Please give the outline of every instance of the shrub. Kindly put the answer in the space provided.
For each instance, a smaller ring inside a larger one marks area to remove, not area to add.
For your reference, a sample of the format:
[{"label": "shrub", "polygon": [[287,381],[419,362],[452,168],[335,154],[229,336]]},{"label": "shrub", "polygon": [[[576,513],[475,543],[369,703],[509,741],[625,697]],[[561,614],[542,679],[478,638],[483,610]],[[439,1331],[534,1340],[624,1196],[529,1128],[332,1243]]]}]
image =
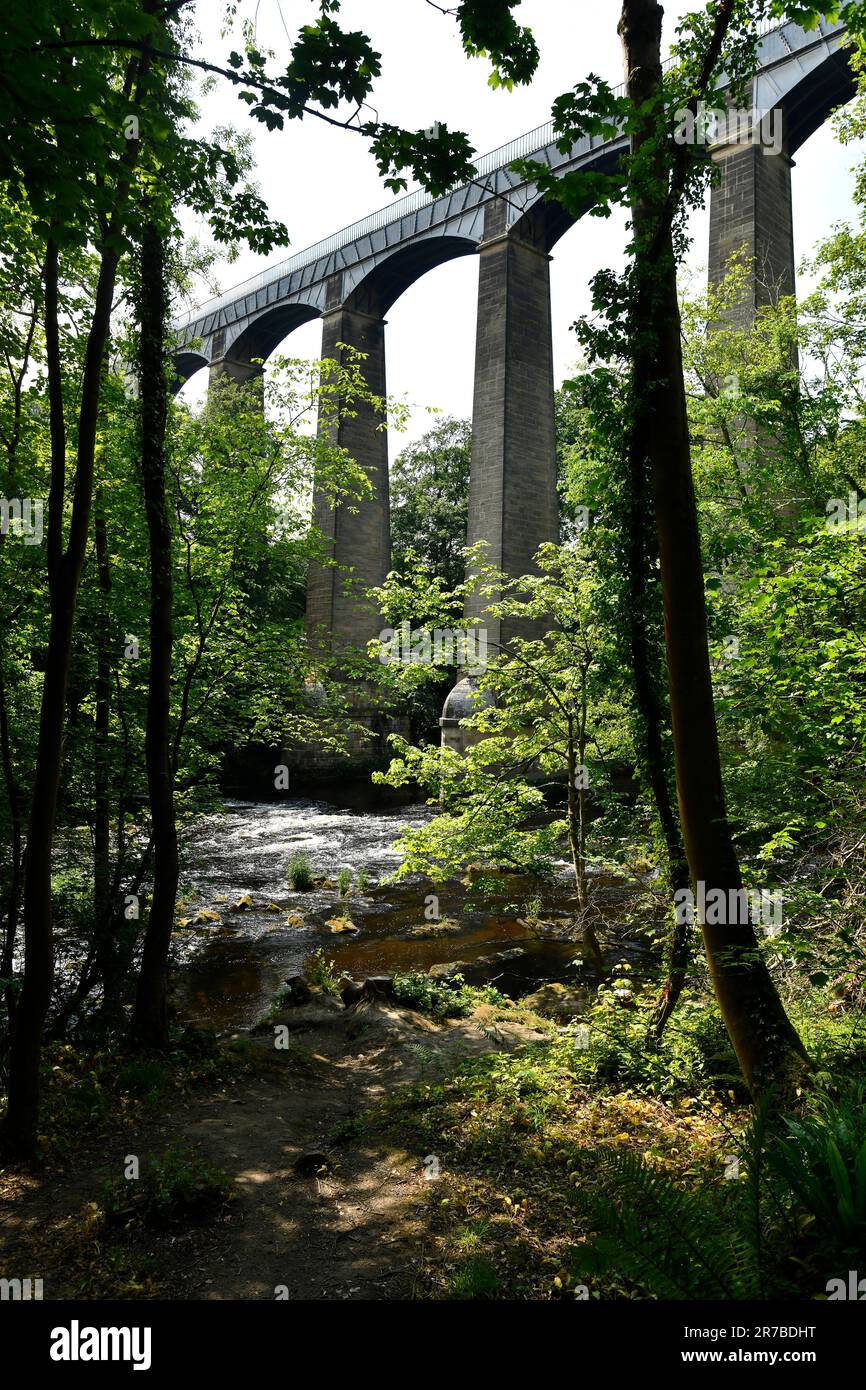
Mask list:
[{"label": "shrub", "polygon": [[114,1180],[104,1187],[102,1205],[107,1221],[114,1224],[134,1219],[151,1228],[165,1228],[185,1222],[197,1223],[208,1219],[230,1197],[231,1185],[229,1177],[198,1152],[177,1143],[158,1157],[146,1160],[138,1180],[122,1178]]},{"label": "shrub", "polygon": [[288,866],[288,881],[294,891],[308,891],[314,886],[308,858],[305,854],[300,853],[294,855]]},{"label": "shrub", "polygon": [[340,978],[334,968],[333,961],[325,957],[323,950],[319,948],[310,959],[307,972],[310,982],[326,992],[334,996],[339,996],[340,985],[339,984]]},{"label": "shrub", "polygon": [[394,976],[394,988],[397,999],[406,1006],[427,1014],[437,1020],[465,1015],[481,1003],[502,1004],[506,1002],[505,997],[492,986],[476,987],[466,985],[461,975],[456,975],[447,980],[438,980],[423,972],[408,972]]},{"label": "shrub", "polygon": [[575,1192],[582,1218],[593,1234],[574,1254],[574,1271],[580,1279],[604,1273],[629,1281],[648,1296],[660,1299],[743,1299],[824,1295],[829,1277],[845,1277],[866,1249],[866,1082],[857,1077],[840,1082],[832,1094],[818,1089],[809,1099],[806,1115],[770,1119],[769,1099],[761,1105],[738,1145],[742,1167],[739,1181],[702,1178],[690,1188],[651,1167],[642,1156],[609,1149],[586,1151],[582,1161],[587,1178]]}]

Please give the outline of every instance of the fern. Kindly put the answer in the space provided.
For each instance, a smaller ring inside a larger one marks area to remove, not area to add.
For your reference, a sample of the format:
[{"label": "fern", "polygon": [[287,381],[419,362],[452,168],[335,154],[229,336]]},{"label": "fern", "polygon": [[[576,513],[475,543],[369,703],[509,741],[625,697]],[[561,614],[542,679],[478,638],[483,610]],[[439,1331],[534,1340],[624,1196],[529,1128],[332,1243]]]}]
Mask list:
[{"label": "fern", "polygon": [[862,1081],[841,1095],[814,1095],[810,1116],[784,1119],[782,1132],[768,1130],[770,1098],[761,1103],[737,1145],[744,1168],[744,1181],[706,1183],[694,1190],[682,1189],[635,1154],[604,1148],[591,1155],[593,1185],[579,1189],[579,1202],[593,1235],[574,1255],[577,1275],[615,1274],[654,1299],[753,1299],[782,1294],[790,1295],[788,1270],[793,1249],[800,1249],[805,1230],[812,1253],[849,1268],[851,1257],[866,1248],[866,1111]]},{"label": "fern", "polygon": [[584,1274],[616,1272],[653,1297],[664,1299],[748,1299],[761,1296],[760,1250],[752,1221],[745,1215],[742,1203],[721,1202],[714,1191],[706,1189],[693,1193],[677,1188],[667,1176],[650,1168],[639,1155],[602,1149],[594,1154],[594,1171],[599,1180],[598,1188],[584,1193],[584,1209],[595,1233],[590,1243],[579,1252]]}]

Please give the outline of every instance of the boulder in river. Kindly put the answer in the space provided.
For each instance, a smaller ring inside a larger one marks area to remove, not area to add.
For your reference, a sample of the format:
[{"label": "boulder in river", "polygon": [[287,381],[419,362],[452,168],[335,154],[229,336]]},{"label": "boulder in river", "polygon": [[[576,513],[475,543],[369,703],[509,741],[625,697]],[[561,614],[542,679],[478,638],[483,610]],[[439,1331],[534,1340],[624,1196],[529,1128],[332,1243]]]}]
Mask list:
[{"label": "boulder in river", "polygon": [[582,1013],[586,1006],[586,1000],[576,991],[568,989],[564,984],[551,982],[543,985],[533,993],[523,998],[521,1004],[543,1017],[559,1022],[565,1023]]},{"label": "boulder in river", "polygon": [[510,966],[524,958],[527,952],[522,948],[517,947],[492,954],[478,957],[470,961],[445,962],[434,965],[428,970],[428,975],[435,979],[449,980],[460,974],[466,984],[479,985],[492,982]]},{"label": "boulder in river", "polygon": [[328,926],[333,934],[354,934],[358,932],[359,928],[347,918],[340,917],[328,920],[325,925]]},{"label": "boulder in river", "polygon": [[434,939],[459,933],[462,928],[461,923],[450,919],[444,919],[439,922],[426,922],[410,928],[405,933],[401,933],[401,937],[415,939]]}]

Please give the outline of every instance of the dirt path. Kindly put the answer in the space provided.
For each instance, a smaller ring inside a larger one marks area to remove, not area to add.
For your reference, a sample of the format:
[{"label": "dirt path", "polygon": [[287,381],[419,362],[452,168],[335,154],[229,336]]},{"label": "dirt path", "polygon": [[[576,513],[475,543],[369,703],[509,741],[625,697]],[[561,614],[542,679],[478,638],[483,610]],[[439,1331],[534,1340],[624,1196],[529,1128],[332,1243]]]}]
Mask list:
[{"label": "dirt path", "polygon": [[[348,1009],[326,995],[316,994],[306,1005],[287,1009],[272,1021],[286,1047],[275,1047],[276,1031],[252,1039],[263,1064],[250,1079],[209,1094],[194,1093],[117,1137],[115,1163],[126,1153],[156,1154],[178,1140],[196,1146],[231,1178],[236,1195],[222,1221],[210,1227],[151,1239],[158,1252],[160,1296],[197,1299],[398,1299],[416,1296],[425,1238],[425,1155],[405,1153],[364,1134],[341,1147],[338,1130],[396,1087],[445,1073],[460,1057],[518,1047],[543,1035],[516,1021],[495,1022],[483,1007],[469,1018],[436,1025],[426,1017],[376,1000]],[[79,1155],[60,1180],[49,1175],[19,1193],[14,1226],[20,1251],[46,1222],[58,1230],[98,1194],[108,1155],[103,1148],[98,1155]],[[68,1296],[76,1287],[56,1278],[47,1281],[45,1297]]]}]

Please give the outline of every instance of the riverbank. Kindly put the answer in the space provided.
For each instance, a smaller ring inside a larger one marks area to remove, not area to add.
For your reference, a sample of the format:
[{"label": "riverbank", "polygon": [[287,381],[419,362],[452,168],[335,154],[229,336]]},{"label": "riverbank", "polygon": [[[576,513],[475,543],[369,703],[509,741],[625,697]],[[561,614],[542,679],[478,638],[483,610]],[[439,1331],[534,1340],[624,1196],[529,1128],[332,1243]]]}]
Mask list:
[{"label": "riverbank", "polygon": [[[4,1274],[43,1279],[44,1298],[129,1299],[392,1298],[414,1296],[420,1267],[416,1243],[425,1239],[419,1204],[425,1188],[424,1156],[389,1141],[369,1145],[353,1143],[359,1117],[383,1099],[434,1070],[450,1070],[461,1059],[543,1040],[550,1026],[508,1005],[477,1004],[463,1017],[438,1022],[384,1000],[347,1008],[329,992],[313,987],[305,1004],[279,1009],[255,1036],[217,1042],[204,1034],[186,1033],[167,1059],[134,1059],[110,1051],[88,1056],[66,1044],[49,1049],[46,1060],[46,1161],[39,1170],[0,1173],[0,1219]],[[285,1046],[274,1045],[277,1029],[286,1029]]]},{"label": "riverbank", "polygon": [[[303,972],[320,949],[349,977],[417,971],[511,952],[496,975],[499,987],[514,995],[528,992],[543,980],[573,980],[581,955],[570,866],[564,864],[549,882],[508,874],[485,874],[482,892],[475,886],[472,874],[436,886],[425,880],[391,881],[401,856],[394,846],[405,828],[429,821],[434,811],[425,805],[364,806],[350,787],[349,805],[298,799],[273,802],[234,802],[190,825],[184,833],[184,873],[173,944],[175,1003],[179,1023],[226,1032],[251,1026],[287,976]],[[648,937],[620,920],[639,887],[598,873],[593,879],[593,899],[609,930],[611,963],[624,955],[635,967],[648,958]],[[292,889],[288,877],[289,862],[301,858],[310,870],[310,886],[302,891]]]},{"label": "riverbank", "polygon": [[[5,1276],[42,1278],[45,1298],[196,1299],[601,1298],[674,1297],[677,1277],[694,1297],[819,1296],[833,1269],[824,1230],[797,1197],[779,1224],[768,1200],[758,1256],[768,1292],[760,1294],[739,1242],[750,1196],[750,1115],[714,1005],[700,986],[679,1006],[659,1050],[646,1049],[647,998],[617,1003],[611,991],[582,1018],[565,1024],[491,992],[442,985],[410,1009],[382,983],[340,1000],[328,975],[323,987],[296,984],[250,1037],[221,1040],[187,1031],[168,1058],[143,1059],[56,1045],[46,1054],[46,1162],[39,1171],[0,1174],[0,1222]],[[806,1116],[864,1083],[864,1052],[853,1017],[816,1009],[814,999],[797,1019],[824,1078],[822,1091],[804,1101]],[[613,1268],[598,1261],[599,1229],[612,1211],[625,1220]],[[642,1246],[649,1220],[656,1264],[640,1274],[640,1250],[628,1250],[629,1202]],[[676,1246],[699,1233],[705,1263]]]}]

